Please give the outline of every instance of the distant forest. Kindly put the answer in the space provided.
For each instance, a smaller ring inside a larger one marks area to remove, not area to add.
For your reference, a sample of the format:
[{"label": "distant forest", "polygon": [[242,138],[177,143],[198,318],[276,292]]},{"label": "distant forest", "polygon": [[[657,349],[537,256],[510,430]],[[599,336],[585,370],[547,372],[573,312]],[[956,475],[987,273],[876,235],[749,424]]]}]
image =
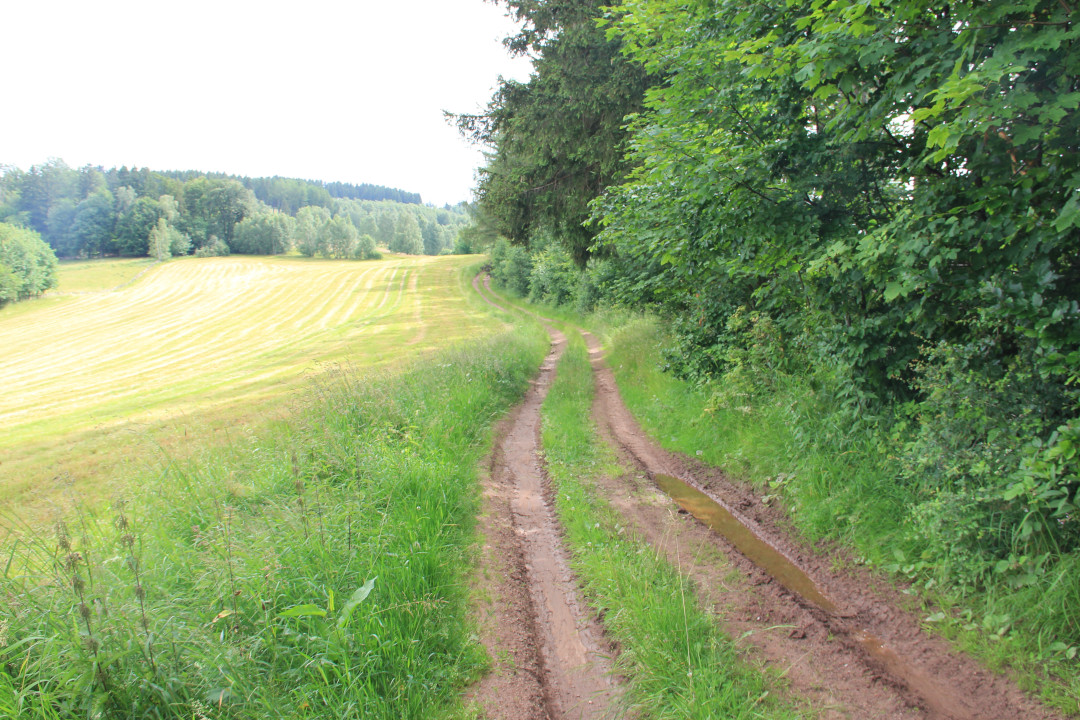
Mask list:
[{"label": "distant forest", "polygon": [[105,168],[90,165],[75,169],[56,159],[26,170],[0,165],[0,222],[35,231],[58,257],[150,256],[162,259],[175,255],[276,254],[295,248],[304,254],[340,258],[372,257],[377,245],[408,254],[436,254],[453,252],[459,229],[469,222],[463,205],[438,208],[423,205],[419,194],[375,185],[312,181],[281,177],[252,178],[194,171],[156,171],[146,168]]},{"label": "distant forest", "polygon": [[[198,178],[225,180],[235,180],[251,190],[260,201],[274,208],[293,215],[302,207],[309,205],[327,206],[333,198],[360,200],[379,201],[384,200],[409,204],[422,204],[421,195],[394,188],[363,183],[357,184],[288,178],[276,176],[268,178],[253,178],[217,173],[189,171],[158,171],[160,175],[185,182]],[[119,170],[101,171],[107,174],[114,172],[123,177],[130,177],[132,173],[149,173],[146,169],[128,171],[125,167]]]}]

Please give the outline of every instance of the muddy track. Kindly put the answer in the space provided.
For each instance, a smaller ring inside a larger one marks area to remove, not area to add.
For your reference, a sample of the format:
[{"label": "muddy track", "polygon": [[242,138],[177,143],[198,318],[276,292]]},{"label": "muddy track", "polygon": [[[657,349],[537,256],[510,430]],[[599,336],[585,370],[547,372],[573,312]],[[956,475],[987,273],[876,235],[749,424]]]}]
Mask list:
[{"label": "muddy track", "polygon": [[552,507],[549,484],[539,455],[540,407],[554,378],[556,364],[566,346],[565,336],[549,327],[552,346],[525,398],[497,427],[497,438],[484,483],[484,510],[479,523],[484,538],[478,583],[487,592],[479,598],[481,638],[496,666],[470,693],[488,717],[515,720],[528,718],[587,719],[614,717],[618,692],[607,660],[612,652],[594,615],[580,599]]},{"label": "muddy track", "polygon": [[[935,720],[996,720],[1002,718],[1064,718],[1025,695],[1009,678],[990,672],[966,655],[953,651],[946,641],[924,634],[913,601],[833,547],[815,548],[798,539],[783,509],[764,503],[752,489],[729,480],[716,469],[662,449],[645,434],[623,403],[597,338],[582,331],[591,355],[596,388],[592,415],[601,434],[631,470],[620,478],[599,477],[600,490],[634,530],[693,579],[702,597],[713,607],[721,624],[749,653],[752,660],[772,669],[786,680],[792,700],[807,705],[821,718],[925,718]],[[495,305],[481,290],[478,277],[473,287]]]},{"label": "muddy track", "polygon": [[[600,481],[613,504],[648,541],[660,549],[692,576],[730,634],[752,649],[752,656],[786,676],[795,697],[804,699],[825,718],[930,718],[936,720],[997,720],[1003,718],[1060,718],[1023,694],[1008,678],[989,672],[971,658],[952,651],[946,642],[923,633],[917,614],[903,610],[904,597],[843,557],[841,552],[822,553],[796,539],[782,510],[764,504],[751,489],[726,479],[718,470],[663,450],[645,434],[624,405],[597,338],[583,332],[590,351],[596,383],[594,418],[604,437],[636,472]],[[740,527],[732,531],[728,525],[733,519]],[[679,498],[676,504],[661,487]]]}]

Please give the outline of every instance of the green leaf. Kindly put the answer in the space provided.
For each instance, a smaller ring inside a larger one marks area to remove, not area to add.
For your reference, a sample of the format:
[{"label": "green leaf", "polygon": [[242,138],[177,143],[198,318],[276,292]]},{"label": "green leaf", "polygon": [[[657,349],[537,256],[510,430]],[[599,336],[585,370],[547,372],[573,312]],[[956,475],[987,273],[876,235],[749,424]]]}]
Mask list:
[{"label": "green leaf", "polygon": [[377,577],[373,577],[355,591],[343,607],[341,614],[337,621],[338,627],[344,627],[350,619],[355,607],[365,600],[373,590]]},{"label": "green leaf", "polygon": [[891,302],[897,298],[903,291],[903,285],[898,282],[888,282],[885,289],[884,298],[886,302]]},{"label": "green leaf", "polygon": [[313,604],[303,604],[291,607],[279,613],[279,617],[294,617],[311,616],[324,617],[328,614],[326,610]]}]

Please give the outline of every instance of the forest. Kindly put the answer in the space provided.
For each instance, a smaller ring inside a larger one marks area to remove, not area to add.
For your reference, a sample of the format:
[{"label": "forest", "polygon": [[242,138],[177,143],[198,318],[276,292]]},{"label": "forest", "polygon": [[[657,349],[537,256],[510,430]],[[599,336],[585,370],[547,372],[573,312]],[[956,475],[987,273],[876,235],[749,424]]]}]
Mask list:
[{"label": "forest", "polygon": [[319,182],[284,178],[249,178],[197,172],[160,172],[147,169],[85,167],[73,169],[57,159],[24,171],[10,166],[0,167],[0,222],[35,232],[59,258],[88,258],[115,256],[166,258],[179,255],[278,254],[295,247],[303,254],[337,258],[371,257],[377,244],[398,253],[435,255],[453,250],[458,231],[467,221],[464,206],[436,208],[422,204],[420,195],[382,186]]},{"label": "forest", "polygon": [[[872,470],[874,487],[858,500],[852,477],[803,515],[819,514],[818,532],[892,549],[888,567],[923,585],[985,600],[1004,629],[1025,615],[1034,634],[1061,652],[1080,643],[1080,389],[1080,112],[1080,30],[1070,3],[1031,0],[1007,3],[871,2],[749,5],[718,0],[625,0],[614,7],[590,0],[502,0],[524,29],[506,45],[537,60],[529,82],[503,81],[483,114],[456,116],[461,131],[491,152],[478,186],[476,236],[509,238],[492,245],[492,275],[501,286],[536,301],[590,308],[609,303],[654,312],[662,318],[665,367],[705,392],[711,417],[774,419],[795,408],[811,409],[792,426],[792,462],[820,454],[848,464],[857,453]],[[879,528],[863,520],[887,505]],[[797,517],[804,492],[791,482]]]}]

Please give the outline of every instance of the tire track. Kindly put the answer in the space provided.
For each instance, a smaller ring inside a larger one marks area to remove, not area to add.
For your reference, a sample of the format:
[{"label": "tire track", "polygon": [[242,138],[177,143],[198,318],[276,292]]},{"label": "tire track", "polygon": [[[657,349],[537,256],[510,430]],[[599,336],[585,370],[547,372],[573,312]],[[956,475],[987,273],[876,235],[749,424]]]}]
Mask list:
[{"label": "tire track", "polygon": [[[603,480],[616,505],[653,544],[672,554],[671,539],[698,548],[691,574],[717,608],[733,637],[744,637],[765,662],[784,671],[797,695],[806,699],[827,718],[925,718],[933,720],[997,720],[1008,717],[1049,719],[1061,717],[1024,695],[1010,679],[989,672],[970,657],[953,651],[945,641],[924,634],[918,617],[900,608],[904,603],[896,591],[882,588],[865,568],[835,571],[835,555],[824,556],[787,535],[783,513],[763,504],[751,490],[731,482],[713,468],[662,450],[639,426],[623,402],[597,338],[583,331],[592,358],[595,380],[594,417],[604,436],[639,472],[638,479]],[[781,562],[762,559],[733,536],[716,533],[690,515],[705,516],[692,503],[695,489],[711,505],[722,507],[743,527],[783,558]],[[671,489],[667,477],[679,479],[690,488],[679,504],[692,510],[677,509],[659,486]],[[810,591],[785,577],[785,561],[810,582]],[[727,562],[715,563],[716,549],[742,573],[742,583],[732,583]],[[651,496],[654,502],[640,502],[641,495]]]},{"label": "tire track", "polygon": [[524,400],[500,424],[484,487],[484,510],[480,524],[485,541],[481,552],[482,584],[490,589],[481,620],[482,638],[497,667],[469,693],[484,707],[487,716],[515,720],[538,718],[590,720],[615,716],[618,691],[612,676],[602,629],[585,604],[580,601],[551,502],[549,484],[539,455],[540,411],[567,341],[561,333],[548,327],[552,346]]}]

